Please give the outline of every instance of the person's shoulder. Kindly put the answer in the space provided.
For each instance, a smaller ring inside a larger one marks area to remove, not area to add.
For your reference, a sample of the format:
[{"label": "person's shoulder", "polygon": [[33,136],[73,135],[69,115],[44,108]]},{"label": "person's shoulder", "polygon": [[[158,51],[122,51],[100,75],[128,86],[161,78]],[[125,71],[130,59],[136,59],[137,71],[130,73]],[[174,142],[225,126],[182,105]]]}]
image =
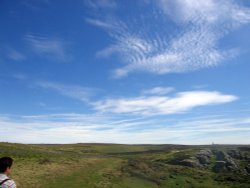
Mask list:
[{"label": "person's shoulder", "polygon": [[3,188],[5,186],[7,188],[16,188],[16,184],[14,180],[11,179],[7,181],[2,184]]}]

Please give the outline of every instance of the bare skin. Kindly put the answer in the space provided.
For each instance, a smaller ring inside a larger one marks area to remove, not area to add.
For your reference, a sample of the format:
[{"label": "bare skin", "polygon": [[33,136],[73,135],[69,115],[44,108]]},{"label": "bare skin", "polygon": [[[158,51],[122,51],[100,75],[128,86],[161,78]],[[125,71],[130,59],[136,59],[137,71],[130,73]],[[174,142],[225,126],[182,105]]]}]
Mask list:
[{"label": "bare skin", "polygon": [[9,167],[7,167],[6,171],[3,173],[8,176],[9,175],[11,174],[11,168]]}]

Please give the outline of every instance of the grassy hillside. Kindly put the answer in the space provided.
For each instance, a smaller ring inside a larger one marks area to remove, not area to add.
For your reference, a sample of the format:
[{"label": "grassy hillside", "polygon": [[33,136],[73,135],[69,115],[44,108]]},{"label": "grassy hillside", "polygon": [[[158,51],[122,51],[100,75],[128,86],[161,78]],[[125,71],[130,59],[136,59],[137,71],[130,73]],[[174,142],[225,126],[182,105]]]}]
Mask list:
[{"label": "grassy hillside", "polygon": [[0,157],[5,156],[10,156],[14,158],[15,162],[13,168],[12,177],[16,182],[19,188],[31,188],[48,187],[52,188],[65,187],[80,188],[84,187],[89,188],[130,188],[185,187],[185,188],[192,187],[214,188],[219,187],[250,187],[250,174],[248,170],[250,162],[250,146],[192,146],[170,145],[130,145],[108,144],[80,144],[58,145],[26,145],[20,144],[0,143]]}]

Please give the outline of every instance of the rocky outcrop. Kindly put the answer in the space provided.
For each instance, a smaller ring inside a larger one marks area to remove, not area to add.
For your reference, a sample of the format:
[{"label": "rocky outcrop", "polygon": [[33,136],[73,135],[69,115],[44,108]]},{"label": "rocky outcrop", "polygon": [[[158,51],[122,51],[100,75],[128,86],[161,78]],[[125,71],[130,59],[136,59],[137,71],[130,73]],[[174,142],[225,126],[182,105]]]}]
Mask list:
[{"label": "rocky outcrop", "polygon": [[212,151],[207,149],[208,150],[202,150],[196,154],[196,158],[198,159],[200,164],[204,166],[206,166],[210,164],[211,159],[212,155]]},{"label": "rocky outcrop", "polygon": [[[216,162],[214,168],[213,167],[214,172],[227,172],[235,171],[239,170],[239,167],[237,163],[228,153],[224,151],[220,151],[216,150],[217,151],[214,151],[215,156],[217,161]],[[233,155],[236,153],[235,151],[234,154],[230,150],[230,154]],[[237,156],[239,157],[238,153]]]},{"label": "rocky outcrop", "polygon": [[226,162],[224,161],[216,161],[214,168],[213,166],[213,171],[217,173],[226,171],[227,170],[226,167]]},{"label": "rocky outcrop", "polygon": [[225,160],[226,157],[227,159],[227,155],[224,151],[214,150],[213,152],[216,158],[216,160],[220,161]]},{"label": "rocky outcrop", "polygon": [[[230,149],[224,148],[222,149],[218,147],[218,148],[207,149],[203,149],[197,152],[192,155],[188,154],[179,155],[175,158],[170,161],[168,161],[169,164],[180,165],[194,168],[207,169],[211,169],[215,172],[217,173],[232,172],[237,172],[241,173],[250,174],[250,161],[247,157],[250,154],[245,152],[237,149]],[[244,161],[244,163],[247,163],[248,165],[242,168],[239,166],[240,161]]]},{"label": "rocky outcrop", "polygon": [[249,175],[250,173],[250,164],[248,164],[245,168],[246,171]]},{"label": "rocky outcrop", "polygon": [[229,150],[227,153],[229,156],[235,159],[243,159],[244,157],[242,153],[238,150]]},{"label": "rocky outcrop", "polygon": [[187,159],[185,159],[179,162],[180,165],[191,167],[195,168],[199,168],[203,166],[199,163],[199,160],[195,157],[191,157]]},{"label": "rocky outcrop", "polygon": [[250,161],[250,155],[246,154],[244,154],[244,160],[246,160]]},{"label": "rocky outcrop", "polygon": [[207,168],[210,163],[212,155],[212,151],[208,149],[206,150],[201,150],[193,156],[191,157],[189,157],[185,159],[180,160],[177,164],[190,167],[197,168]]}]

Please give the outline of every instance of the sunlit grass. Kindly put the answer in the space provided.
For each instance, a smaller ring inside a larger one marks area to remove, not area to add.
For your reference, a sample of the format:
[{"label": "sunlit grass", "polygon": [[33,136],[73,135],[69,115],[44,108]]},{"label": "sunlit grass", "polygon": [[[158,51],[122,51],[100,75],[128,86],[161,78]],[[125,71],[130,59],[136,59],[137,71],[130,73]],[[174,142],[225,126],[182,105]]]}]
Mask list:
[{"label": "sunlit grass", "polygon": [[[100,144],[81,144],[59,145],[30,145],[18,144],[0,143],[0,156],[10,156],[14,158],[13,172],[11,176],[16,182],[19,188],[36,188],[45,187],[56,188],[60,187],[112,188],[131,188],[180,187],[186,188],[191,187],[217,188],[230,187],[247,187],[245,180],[241,182],[224,182],[224,176],[219,176],[212,171],[212,166],[215,162],[214,158],[211,159],[211,166],[207,169],[200,169],[171,164],[170,161],[192,155],[200,149],[199,147],[187,147],[160,145],[156,146],[150,145],[130,145]],[[244,161],[241,166],[246,165],[246,161]],[[217,182],[218,177],[223,180]],[[239,179],[242,177],[236,177]]]}]

